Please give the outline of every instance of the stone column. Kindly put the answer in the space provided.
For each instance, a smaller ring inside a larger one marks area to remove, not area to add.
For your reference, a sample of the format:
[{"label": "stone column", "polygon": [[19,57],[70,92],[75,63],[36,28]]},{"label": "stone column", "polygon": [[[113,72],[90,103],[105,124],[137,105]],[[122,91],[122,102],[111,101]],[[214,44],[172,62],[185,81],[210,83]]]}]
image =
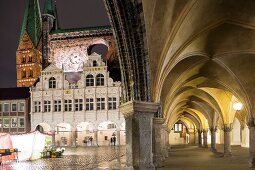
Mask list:
[{"label": "stone column", "polygon": [[76,147],[76,141],[77,133],[76,135],[77,131],[76,133],[76,128],[72,128],[71,135],[71,145],[72,147]]},{"label": "stone column", "polygon": [[201,147],[202,147],[202,130],[197,130],[198,136],[198,146]]},{"label": "stone column", "polygon": [[153,154],[153,161],[154,165],[156,168],[161,167],[163,167],[164,163],[164,159],[165,159],[163,155],[164,143],[164,131],[163,126],[162,126],[165,120],[166,119],[155,117],[153,119],[153,150],[152,148]]},{"label": "stone column", "polygon": [[216,152],[217,151],[216,148],[216,134],[217,128],[216,127],[212,127],[210,128],[211,136],[211,150],[212,152]]},{"label": "stone column", "polygon": [[207,136],[208,130],[207,129],[203,129],[203,147],[207,148],[208,147]]},{"label": "stone column", "polygon": [[230,134],[232,129],[232,125],[230,124],[224,124],[223,128],[224,134],[224,156],[227,157],[231,156],[232,155],[231,150],[231,141]]},{"label": "stone column", "polygon": [[168,152],[170,148],[169,139],[169,133],[170,131],[167,125],[165,124],[163,125],[162,125],[164,133],[164,143],[163,148],[164,146],[163,151],[163,155],[164,157],[168,157]]},{"label": "stone column", "polygon": [[153,164],[152,147],[152,125],[153,127],[152,119],[154,115],[158,110],[159,104],[155,103],[136,101],[130,101],[120,106],[120,112],[124,115],[126,123],[126,161],[127,169],[153,170],[155,169]]},{"label": "stone column", "polygon": [[250,167],[254,168],[255,166],[255,123],[253,118],[251,121],[250,119],[249,126],[249,167]]},{"label": "stone column", "polygon": [[120,145],[120,129],[117,129],[117,145],[121,146]]},{"label": "stone column", "polygon": [[51,131],[52,135],[52,145],[55,146],[56,146],[55,138],[56,132],[57,131],[53,130]]},{"label": "stone column", "polygon": [[196,135],[195,134],[195,130],[193,131],[190,130],[189,135],[190,135],[189,142],[191,144],[195,144],[195,139]]},{"label": "stone column", "polygon": [[93,142],[94,146],[98,146],[98,132],[96,128],[94,131],[94,137]]}]

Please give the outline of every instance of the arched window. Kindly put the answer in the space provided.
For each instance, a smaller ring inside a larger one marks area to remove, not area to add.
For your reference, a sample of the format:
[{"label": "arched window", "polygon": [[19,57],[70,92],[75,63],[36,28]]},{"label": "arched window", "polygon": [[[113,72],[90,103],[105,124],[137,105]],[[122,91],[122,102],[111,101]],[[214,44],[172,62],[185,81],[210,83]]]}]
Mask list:
[{"label": "arched window", "polygon": [[86,76],[86,86],[94,86],[94,79],[93,75],[90,74]]},{"label": "arched window", "polygon": [[29,58],[28,62],[32,62],[32,56],[29,56]]},{"label": "arched window", "polygon": [[104,75],[102,74],[98,74],[96,77],[96,86],[104,86]]},{"label": "arched window", "polygon": [[30,68],[29,75],[29,77],[33,77],[33,72]]},{"label": "arched window", "polygon": [[95,60],[93,60],[93,67],[97,66],[97,61]]},{"label": "arched window", "polygon": [[49,80],[49,88],[56,88],[56,79],[53,77],[52,76]]},{"label": "arched window", "polygon": [[26,78],[26,70],[22,70],[22,78]]}]

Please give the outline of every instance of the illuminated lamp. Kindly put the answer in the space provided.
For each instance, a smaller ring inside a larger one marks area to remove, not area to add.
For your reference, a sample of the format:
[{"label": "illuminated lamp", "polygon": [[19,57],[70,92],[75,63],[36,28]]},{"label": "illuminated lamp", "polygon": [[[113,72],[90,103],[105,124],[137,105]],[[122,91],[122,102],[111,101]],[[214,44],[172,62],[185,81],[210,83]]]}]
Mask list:
[{"label": "illuminated lamp", "polygon": [[234,110],[239,111],[242,109],[243,105],[243,104],[239,102],[235,102],[233,105]]}]

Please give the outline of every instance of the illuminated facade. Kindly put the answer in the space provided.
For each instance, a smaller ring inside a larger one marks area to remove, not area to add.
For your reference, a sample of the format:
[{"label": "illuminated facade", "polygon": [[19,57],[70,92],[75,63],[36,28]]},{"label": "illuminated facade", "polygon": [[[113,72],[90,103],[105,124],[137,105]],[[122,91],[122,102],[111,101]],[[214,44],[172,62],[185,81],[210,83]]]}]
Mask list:
[{"label": "illuminated facade", "polygon": [[[32,118],[32,129],[37,129],[42,130],[45,132],[55,132],[56,136],[55,140],[57,145],[84,145],[84,139],[89,139],[90,135],[95,139],[93,144],[108,145],[112,135],[115,134],[120,144],[124,144],[124,133],[125,127],[123,115],[119,111],[119,107],[121,91],[121,82],[115,82],[109,77],[109,73],[105,64],[102,60],[100,55],[94,53],[85,57],[85,61],[77,62],[81,60],[72,60],[74,56],[70,55],[70,66],[63,69],[58,68],[55,64],[51,64],[47,68],[43,70],[39,81],[34,88],[31,89],[32,110],[31,114]],[[83,70],[75,73],[80,79],[74,83],[69,83],[66,79],[68,72],[81,65],[85,66],[80,68]]]}]

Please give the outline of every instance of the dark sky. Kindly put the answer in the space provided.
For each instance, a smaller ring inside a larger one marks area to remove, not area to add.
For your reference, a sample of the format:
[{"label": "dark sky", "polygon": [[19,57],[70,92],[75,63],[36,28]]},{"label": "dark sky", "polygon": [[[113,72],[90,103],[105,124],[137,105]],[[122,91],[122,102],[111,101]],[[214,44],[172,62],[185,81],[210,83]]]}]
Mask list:
[{"label": "dark sky", "polygon": [[[16,51],[18,44],[21,28],[25,7],[26,0],[0,0],[0,15],[1,19],[0,28],[0,59],[1,57],[0,66],[0,88],[11,87],[16,87]],[[60,26],[62,28],[74,28],[95,26],[102,25],[109,25],[109,22],[103,2],[103,0],[53,0],[54,2],[56,1]],[[43,9],[43,4],[44,0],[39,0],[41,5],[41,9]]]}]

